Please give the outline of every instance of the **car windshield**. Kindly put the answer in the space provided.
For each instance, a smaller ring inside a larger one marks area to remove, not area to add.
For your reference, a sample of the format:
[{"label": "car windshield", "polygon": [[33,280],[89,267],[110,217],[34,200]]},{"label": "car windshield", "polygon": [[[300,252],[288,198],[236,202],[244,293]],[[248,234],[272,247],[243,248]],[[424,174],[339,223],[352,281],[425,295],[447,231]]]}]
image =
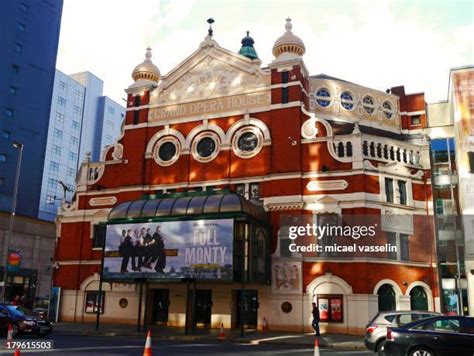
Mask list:
[{"label": "car windshield", "polygon": [[8,309],[12,314],[20,316],[34,316],[34,313],[30,310],[29,309],[18,306],[7,306]]}]

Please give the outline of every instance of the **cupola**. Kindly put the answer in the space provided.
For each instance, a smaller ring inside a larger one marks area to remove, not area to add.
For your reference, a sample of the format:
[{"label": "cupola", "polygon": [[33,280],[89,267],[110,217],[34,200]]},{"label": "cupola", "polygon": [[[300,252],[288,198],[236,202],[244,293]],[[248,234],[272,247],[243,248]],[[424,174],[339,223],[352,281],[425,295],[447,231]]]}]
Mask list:
[{"label": "cupola", "polygon": [[305,46],[302,40],[297,36],[293,34],[292,30],[292,26],[291,19],[287,17],[285,27],[286,31],[282,36],[277,39],[273,46],[272,52],[275,58],[284,57],[281,59],[291,59],[301,57],[305,52]]},{"label": "cupola", "polygon": [[258,57],[254,47],[254,42],[253,38],[249,36],[249,31],[247,31],[247,35],[243,38],[241,42],[242,46],[239,51],[239,54],[244,56],[252,60],[257,59]]},{"label": "cupola", "polygon": [[132,73],[132,77],[136,83],[138,80],[153,82],[154,84],[158,83],[161,77],[160,71],[157,66],[153,64],[151,60],[152,54],[149,46],[145,55],[145,59],[143,62],[136,66]]}]

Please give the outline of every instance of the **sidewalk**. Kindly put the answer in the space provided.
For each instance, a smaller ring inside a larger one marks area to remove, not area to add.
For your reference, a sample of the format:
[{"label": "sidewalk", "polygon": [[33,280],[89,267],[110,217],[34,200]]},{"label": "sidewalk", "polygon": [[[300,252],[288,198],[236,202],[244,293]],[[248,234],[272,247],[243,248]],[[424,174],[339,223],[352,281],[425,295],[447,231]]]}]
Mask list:
[{"label": "sidewalk", "polygon": [[[230,341],[240,343],[265,344],[277,344],[307,346],[314,347],[314,334],[306,333],[296,333],[272,331],[266,331],[246,330],[244,338],[240,338],[240,330],[229,330],[224,330],[225,338],[221,341]],[[137,332],[136,326],[131,325],[109,324],[101,324],[99,331],[95,331],[95,324],[91,323],[58,323],[53,327],[55,332],[91,335],[122,336],[125,337],[145,337],[145,331]],[[196,329],[196,335],[184,335],[184,328],[151,326],[152,336],[155,339],[163,339],[189,341],[212,341],[221,340],[218,338],[219,330],[215,329]],[[325,348],[333,348],[349,350],[358,350],[365,349],[363,337],[343,334],[323,334],[320,338],[320,347]]]}]

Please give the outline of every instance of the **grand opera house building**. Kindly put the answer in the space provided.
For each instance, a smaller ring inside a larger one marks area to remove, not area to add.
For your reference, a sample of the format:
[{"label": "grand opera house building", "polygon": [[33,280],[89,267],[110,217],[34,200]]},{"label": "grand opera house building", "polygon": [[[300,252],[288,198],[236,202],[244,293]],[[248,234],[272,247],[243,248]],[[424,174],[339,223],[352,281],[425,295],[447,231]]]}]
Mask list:
[{"label": "grand opera house building", "polygon": [[[127,94],[127,109],[120,139],[105,149],[99,163],[86,158],[78,172],[75,199],[62,205],[57,220],[54,286],[60,287],[59,320],[92,323],[98,314],[102,323],[206,327],[249,328],[311,332],[311,303],[319,304],[322,331],[355,334],[364,333],[366,323],[380,310],[441,310],[434,231],[429,219],[432,211],[429,144],[421,133],[426,124],[424,93],[405,94],[403,85],[380,91],[324,74],[312,75],[307,71],[304,41],[294,34],[291,20],[287,18],[283,34],[274,42],[272,62],[265,66],[258,57],[253,38],[247,33],[237,54],[218,45],[211,27],[198,48],[167,74],[160,74],[159,59],[153,62],[151,49],[147,49],[144,61],[135,67]],[[365,223],[377,228],[375,236],[312,236],[308,232],[296,238],[291,233],[310,225],[351,227]],[[349,252],[360,244],[380,248],[362,252]],[[310,250],[313,245],[332,246],[334,250]]]}]

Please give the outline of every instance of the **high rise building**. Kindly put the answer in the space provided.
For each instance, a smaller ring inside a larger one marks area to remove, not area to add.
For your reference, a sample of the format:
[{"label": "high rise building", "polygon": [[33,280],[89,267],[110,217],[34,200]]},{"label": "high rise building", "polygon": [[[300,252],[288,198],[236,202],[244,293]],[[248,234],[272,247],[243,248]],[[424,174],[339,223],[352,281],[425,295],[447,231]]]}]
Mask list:
[{"label": "high rise building", "polygon": [[120,127],[124,117],[124,108],[110,98],[103,96],[103,80],[88,72],[66,75],[57,69],[55,77],[48,136],[43,171],[39,218],[46,220],[54,220],[60,202],[64,200],[70,200],[73,195],[73,191],[78,165],[83,159],[86,152],[90,152],[93,159],[98,160],[102,149],[107,145],[111,145],[120,133]]},{"label": "high rise building", "polygon": [[9,212],[11,208],[18,152],[11,144],[17,140],[24,145],[22,165],[16,211],[17,214],[36,218],[38,214],[41,187],[50,109],[63,1],[31,0],[12,0],[3,2],[0,16],[2,49],[0,55],[0,210]]}]

